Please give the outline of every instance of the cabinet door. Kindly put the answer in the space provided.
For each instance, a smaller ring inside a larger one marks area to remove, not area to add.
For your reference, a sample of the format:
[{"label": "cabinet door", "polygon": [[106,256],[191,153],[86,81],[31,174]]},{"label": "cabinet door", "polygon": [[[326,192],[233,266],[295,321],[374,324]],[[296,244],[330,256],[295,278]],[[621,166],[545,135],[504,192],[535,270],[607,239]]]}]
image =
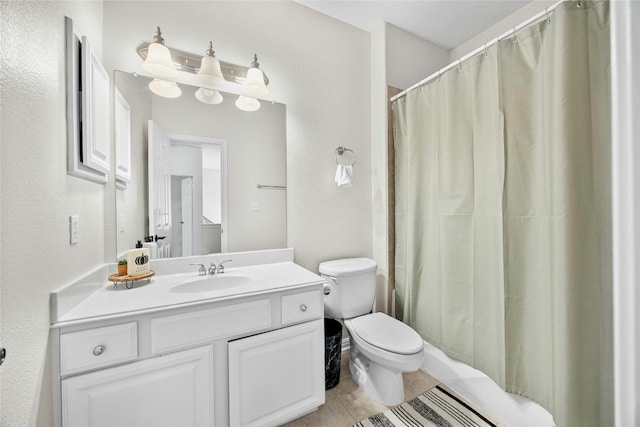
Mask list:
[{"label": "cabinet door", "polygon": [[319,319],[314,321],[230,342],[229,347],[229,392],[230,426],[271,426],[283,423],[313,410],[324,403],[324,342],[323,321]]},{"label": "cabinet door", "polygon": [[82,40],[82,121],[82,161],[85,166],[100,173],[107,174],[110,170],[110,158],[111,146],[110,133],[111,129],[110,116],[110,87],[109,74],[91,48],[88,39],[83,35]]},{"label": "cabinet door", "polygon": [[213,346],[208,346],[145,360],[70,378],[62,381],[63,426],[80,426],[84,427],[105,426],[154,426],[213,426],[214,391],[213,374]]}]

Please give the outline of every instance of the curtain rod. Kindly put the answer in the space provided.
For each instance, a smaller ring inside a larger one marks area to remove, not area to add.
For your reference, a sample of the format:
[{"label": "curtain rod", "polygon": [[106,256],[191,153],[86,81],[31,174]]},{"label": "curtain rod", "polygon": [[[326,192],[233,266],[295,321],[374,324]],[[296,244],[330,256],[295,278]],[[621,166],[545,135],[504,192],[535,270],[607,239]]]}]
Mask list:
[{"label": "curtain rod", "polygon": [[390,98],[391,103],[404,96],[409,92],[429,82],[455,66],[461,66],[462,62],[482,52],[485,52],[489,47],[510,36],[514,36],[516,32],[536,22],[542,18],[545,17],[549,18],[551,13],[555,10],[557,6],[564,2],[566,0],[559,0],[559,1],[548,7],[510,30],[486,43],[455,61],[447,65],[419,82],[404,90],[398,94]]}]

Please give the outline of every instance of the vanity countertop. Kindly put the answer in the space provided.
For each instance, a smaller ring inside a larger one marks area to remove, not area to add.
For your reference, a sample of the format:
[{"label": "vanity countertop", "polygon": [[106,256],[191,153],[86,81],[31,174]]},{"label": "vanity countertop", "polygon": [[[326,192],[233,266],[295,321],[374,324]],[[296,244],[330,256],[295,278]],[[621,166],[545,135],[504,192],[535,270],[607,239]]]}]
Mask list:
[{"label": "vanity countertop", "polygon": [[221,276],[246,275],[256,279],[236,286],[223,287],[205,292],[172,292],[171,289],[184,282],[213,276],[198,276],[197,272],[157,275],[148,280],[137,281],[132,289],[126,289],[125,283],[114,284],[106,280],[95,292],[85,298],[61,316],[52,320],[52,327],[59,327],[82,322],[114,318],[135,313],[143,313],[166,309],[226,300],[249,295],[256,295],[277,290],[292,289],[323,283],[325,279],[292,262],[289,261],[232,268],[228,268]]}]

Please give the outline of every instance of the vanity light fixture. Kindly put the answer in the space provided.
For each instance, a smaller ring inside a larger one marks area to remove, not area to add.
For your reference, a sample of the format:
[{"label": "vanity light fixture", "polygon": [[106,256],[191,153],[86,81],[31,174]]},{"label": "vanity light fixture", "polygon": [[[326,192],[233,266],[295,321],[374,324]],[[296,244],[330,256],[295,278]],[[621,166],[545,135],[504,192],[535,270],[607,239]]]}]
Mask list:
[{"label": "vanity light fixture", "polygon": [[259,68],[257,54],[255,54],[250,68],[247,72],[246,80],[242,85],[241,91],[243,95],[255,97],[267,95],[268,94],[268,90],[265,84],[265,78],[263,72]]},{"label": "vanity light fixture", "polygon": [[167,98],[176,98],[180,96],[182,92],[175,82],[156,78],[149,83],[149,87],[151,91],[157,95]]},{"label": "vanity light fixture", "polygon": [[201,102],[206,104],[215,105],[219,104],[223,102],[223,97],[218,90],[203,88],[199,88],[195,93],[195,97]]},{"label": "vanity light fixture", "polygon": [[223,99],[222,94],[216,89],[222,87],[227,91],[240,95],[235,103],[238,108],[244,111],[255,111],[260,109],[260,103],[257,98],[267,95],[269,80],[259,67],[257,54],[254,55],[250,68],[217,60],[211,40],[204,56],[201,56],[175,49],[166,47],[159,27],[152,43],[144,43],[137,48],[138,53],[144,62],[141,68],[155,78],[148,86],[157,95],[170,98],[174,98],[180,96],[182,92],[175,82],[170,80],[169,77],[177,76],[179,72],[195,74],[197,79],[206,87],[201,87],[196,91],[195,96],[201,102],[213,105],[221,103]]},{"label": "vanity light fixture", "polygon": [[215,51],[213,50],[212,41],[210,41],[209,46],[202,58],[200,69],[197,74],[197,78],[206,85],[217,86],[224,84],[226,82],[222,74],[220,63],[215,56]]},{"label": "vanity light fixture", "polygon": [[165,42],[161,34],[160,27],[157,27],[157,31],[153,38],[153,42],[148,47],[147,55],[142,67],[146,71],[157,77],[162,77],[167,78],[177,76],[177,71],[174,66],[169,49],[164,44]]},{"label": "vanity light fixture", "polygon": [[255,98],[240,95],[235,103],[236,107],[243,111],[251,112],[256,111],[261,108],[260,102]]}]

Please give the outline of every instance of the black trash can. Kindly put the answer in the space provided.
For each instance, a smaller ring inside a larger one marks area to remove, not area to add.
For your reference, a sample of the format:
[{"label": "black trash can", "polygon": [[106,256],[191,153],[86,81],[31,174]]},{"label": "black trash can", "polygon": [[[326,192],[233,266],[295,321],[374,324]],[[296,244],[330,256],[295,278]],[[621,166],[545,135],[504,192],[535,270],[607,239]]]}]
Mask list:
[{"label": "black trash can", "polygon": [[334,387],[338,384],[340,379],[342,326],[341,323],[333,319],[324,318],[325,345],[325,389],[330,389]]}]

